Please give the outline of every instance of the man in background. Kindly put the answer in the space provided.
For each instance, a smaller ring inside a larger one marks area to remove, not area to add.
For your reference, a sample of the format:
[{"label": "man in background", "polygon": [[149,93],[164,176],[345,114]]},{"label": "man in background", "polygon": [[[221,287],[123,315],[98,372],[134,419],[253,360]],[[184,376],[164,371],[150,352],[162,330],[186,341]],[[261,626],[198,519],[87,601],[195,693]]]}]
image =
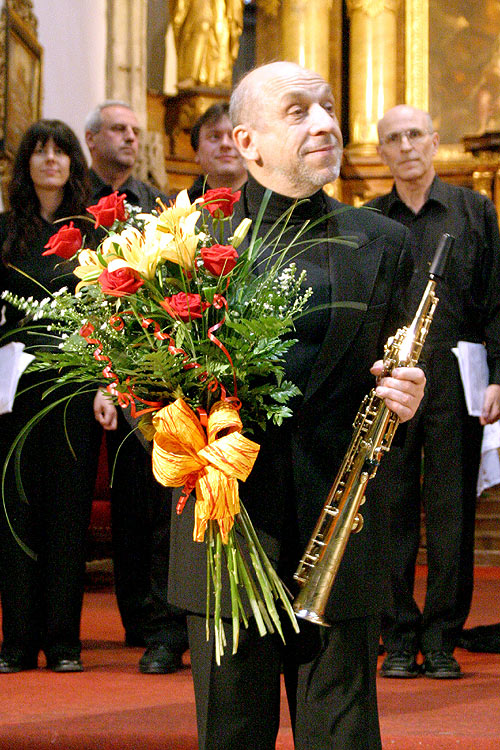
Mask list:
[{"label": "man in background", "polygon": [[240,188],[247,180],[247,171],[243,160],[233,141],[232,132],[232,125],[228,114],[230,106],[226,103],[217,103],[208,108],[199,118],[193,126],[191,132],[191,144],[195,154],[195,161],[200,165],[202,173],[195,181],[188,192],[191,202],[200,197],[209,189],[224,187],[231,188],[233,193]]},{"label": "man in background", "polygon": [[[475,501],[483,425],[495,422],[500,417],[500,240],[497,217],[493,203],[475,191],[441,182],[432,164],[440,139],[427,112],[402,104],[388,111],[378,124],[379,154],[395,179],[392,191],[368,204],[408,227],[414,237],[413,253],[416,271],[411,290],[415,309],[425,286],[430,261],[440,236],[446,231],[455,238],[444,281],[438,289],[439,302],[425,346],[427,390],[417,415],[409,424],[404,446],[393,447],[380,466],[381,478],[374,490],[389,497],[391,508],[391,552],[392,600],[386,609],[383,622],[383,641],[388,653],[380,671],[383,676],[410,678],[422,674],[432,678],[459,678],[462,670],[452,654],[470,609],[473,584]],[[468,416],[457,360],[452,350],[459,340],[486,344],[490,377],[480,418]],[[425,508],[428,574],[425,604],[421,613],[413,596],[422,502]],[[417,661],[418,652],[423,653],[423,665]]]},{"label": "man in background", "polygon": [[[184,614],[167,604],[167,584],[171,494],[154,480],[151,467],[151,457],[134,434],[130,434],[131,428],[121,409],[117,410],[110,400],[101,394],[94,406],[96,418],[107,432],[110,472],[112,476],[111,504],[113,555],[116,597],[125,632],[125,642],[131,646],[148,646],[139,663],[141,673],[166,673],[176,671],[182,664],[182,655],[187,646]],[[94,202],[116,190],[126,195],[126,201],[149,213],[155,208],[158,195],[166,203],[167,197],[156,188],[135,178],[132,173],[138,156],[140,129],[136,115],[129,105],[120,101],[105,101],[88,115],[85,125],[85,139],[91,155],[91,178]]]}]

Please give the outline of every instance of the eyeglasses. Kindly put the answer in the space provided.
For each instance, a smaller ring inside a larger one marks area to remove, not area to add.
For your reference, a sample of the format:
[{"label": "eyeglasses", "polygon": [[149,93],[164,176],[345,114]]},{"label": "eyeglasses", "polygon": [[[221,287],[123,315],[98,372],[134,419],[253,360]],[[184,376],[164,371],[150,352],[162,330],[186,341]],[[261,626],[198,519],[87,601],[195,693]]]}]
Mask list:
[{"label": "eyeglasses", "polygon": [[416,128],[412,128],[407,130],[390,133],[381,140],[382,144],[392,146],[401,145],[403,137],[407,138],[408,142],[412,145],[416,144],[422,141],[426,136],[433,131],[423,130]]}]

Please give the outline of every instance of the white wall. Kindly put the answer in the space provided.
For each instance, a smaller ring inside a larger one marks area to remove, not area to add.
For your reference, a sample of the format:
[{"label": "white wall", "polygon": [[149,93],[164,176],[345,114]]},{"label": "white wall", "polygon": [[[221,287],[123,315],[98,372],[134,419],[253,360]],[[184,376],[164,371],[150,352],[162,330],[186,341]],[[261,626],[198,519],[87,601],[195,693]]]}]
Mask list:
[{"label": "white wall", "polygon": [[43,48],[43,92],[42,117],[61,119],[72,128],[84,146],[84,122],[87,114],[94,106],[105,99],[106,0],[34,0],[33,6],[38,22],[38,39]]}]

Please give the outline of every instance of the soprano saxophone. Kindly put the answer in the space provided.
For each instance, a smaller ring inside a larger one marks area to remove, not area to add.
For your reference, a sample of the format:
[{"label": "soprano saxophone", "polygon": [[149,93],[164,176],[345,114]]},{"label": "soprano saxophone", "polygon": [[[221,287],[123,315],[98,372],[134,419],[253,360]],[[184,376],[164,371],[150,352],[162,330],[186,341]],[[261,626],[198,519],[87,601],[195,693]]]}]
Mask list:
[{"label": "soprano saxophone", "polygon": [[[353,435],[347,451],[294,577],[300,585],[300,591],[293,603],[293,609],[298,617],[320,625],[328,625],[323,616],[328,598],[339,568],[351,532],[359,532],[364,524],[359,509],[363,502],[368,481],[374,477],[382,456],[389,450],[399,422],[397,415],[388,408],[373,389],[364,399],[353,423]],[[388,375],[396,367],[415,366],[419,359],[438,301],[434,293],[437,279],[442,277],[453,238],[448,234],[443,234],[429,271],[429,279],[415,316],[410,326],[399,329],[394,337],[389,338],[384,349],[384,375]]]}]

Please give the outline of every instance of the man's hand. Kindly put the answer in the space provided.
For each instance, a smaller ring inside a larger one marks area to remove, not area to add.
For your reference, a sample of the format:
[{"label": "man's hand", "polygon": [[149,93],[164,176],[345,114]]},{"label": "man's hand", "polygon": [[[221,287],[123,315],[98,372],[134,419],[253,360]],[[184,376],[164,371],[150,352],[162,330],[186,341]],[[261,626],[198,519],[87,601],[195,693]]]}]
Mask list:
[{"label": "man's hand", "polygon": [[93,406],[94,416],[101,426],[106,430],[117,430],[117,410],[110,397],[100,390],[98,390],[94,399]]},{"label": "man's hand", "polygon": [[383,370],[383,363],[379,359],[371,368],[371,373],[380,378],[376,387],[376,395],[385,400],[387,407],[396,413],[402,422],[407,421],[413,417],[423,397],[426,380],[423,370],[416,367],[405,367],[395,368],[389,377],[380,377]]},{"label": "man's hand", "polygon": [[500,416],[500,385],[496,384],[491,384],[486,389],[483,402],[482,413],[480,420],[481,425],[491,424],[497,421]]}]

